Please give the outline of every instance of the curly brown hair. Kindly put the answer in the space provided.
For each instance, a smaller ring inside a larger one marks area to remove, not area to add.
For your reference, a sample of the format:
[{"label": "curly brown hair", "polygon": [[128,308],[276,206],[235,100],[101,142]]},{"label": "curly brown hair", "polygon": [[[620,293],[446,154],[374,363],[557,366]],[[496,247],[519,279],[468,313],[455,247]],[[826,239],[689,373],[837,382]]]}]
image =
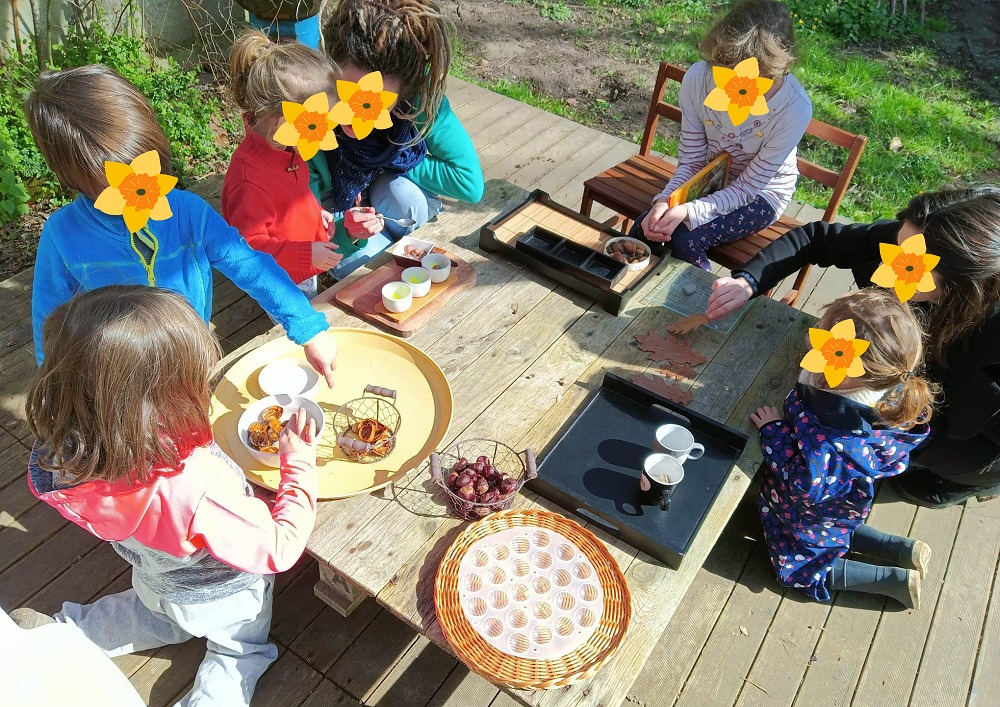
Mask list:
[{"label": "curly brown hair", "polygon": [[399,99],[392,112],[404,120],[413,120],[422,114],[421,120],[416,126],[423,137],[434,123],[444,94],[452,56],[451,37],[454,26],[433,0],[341,0],[326,4],[321,24],[325,51],[331,60],[341,65],[349,64],[397,78],[400,83]]},{"label": "curly brown hair", "polygon": [[792,22],[787,7],[782,3],[771,0],[745,0],[732,8],[725,16],[714,25],[699,46],[702,58],[712,64],[732,68],[742,61],[752,57],[757,57],[761,76],[774,79],[787,74],[794,59],[795,42]]},{"label": "curly brown hair", "polygon": [[44,359],[30,386],[26,403],[28,423],[38,442],[40,466],[76,483],[93,480],[149,482],[159,470],[177,470],[194,448],[211,442],[212,436],[208,414],[211,397],[210,375],[221,354],[219,344],[206,325],[181,295],[162,289],[139,286],[107,286],[80,295],[52,311],[43,327]]}]

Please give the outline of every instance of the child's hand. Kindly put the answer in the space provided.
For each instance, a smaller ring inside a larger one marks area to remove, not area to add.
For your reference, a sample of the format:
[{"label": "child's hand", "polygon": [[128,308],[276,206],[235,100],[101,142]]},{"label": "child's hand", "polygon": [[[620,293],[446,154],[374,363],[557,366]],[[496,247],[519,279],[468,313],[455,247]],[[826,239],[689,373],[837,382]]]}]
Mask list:
[{"label": "child's hand", "polygon": [[327,330],[316,335],[304,345],[304,353],[309,363],[326,381],[330,388],[334,387],[333,373],[336,369],[337,346],[333,337]]},{"label": "child's hand", "polygon": [[669,241],[673,232],[688,216],[687,204],[680,204],[669,209],[664,200],[653,205],[642,223],[643,229],[647,239],[655,241]]},{"label": "child's hand", "polygon": [[279,454],[296,453],[315,454],[316,423],[311,419],[307,417],[306,411],[300,408],[292,415],[279,437]]},{"label": "child's hand", "polygon": [[738,310],[744,306],[753,295],[753,290],[748,281],[741,277],[734,278],[730,277],[724,277],[716,280],[712,286],[712,292],[707,303],[706,315],[711,319],[718,319]]},{"label": "child's hand", "polygon": [[312,265],[314,269],[323,270],[329,270],[335,267],[343,258],[342,254],[335,252],[339,249],[337,245],[329,242],[314,242],[311,247],[312,249]]},{"label": "child's hand", "polygon": [[335,224],[335,217],[329,212],[324,209],[321,209],[321,221],[324,228],[329,235],[331,229]]},{"label": "child's hand", "polygon": [[384,227],[382,220],[376,216],[375,208],[370,207],[355,207],[345,212],[344,224],[348,234],[352,240],[366,239],[375,235],[382,231]]},{"label": "child's hand", "polygon": [[750,415],[751,420],[758,430],[765,425],[771,422],[782,420],[783,416],[781,412],[778,408],[771,406],[762,406],[755,412]]}]

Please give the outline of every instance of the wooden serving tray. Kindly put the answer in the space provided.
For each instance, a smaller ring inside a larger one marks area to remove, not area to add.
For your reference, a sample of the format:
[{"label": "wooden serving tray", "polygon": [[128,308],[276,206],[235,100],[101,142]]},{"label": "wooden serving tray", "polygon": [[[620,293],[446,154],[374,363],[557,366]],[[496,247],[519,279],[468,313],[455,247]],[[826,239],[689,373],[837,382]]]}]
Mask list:
[{"label": "wooden serving tray", "polygon": [[609,240],[624,235],[614,229],[553,201],[545,191],[534,190],[523,204],[481,228],[479,245],[483,250],[502,253],[558,281],[599,301],[609,313],[618,315],[636,292],[662,270],[666,261],[666,247],[652,246],[649,266],[640,271],[628,271],[610,287],[601,287],[585,281],[558,267],[543,261],[516,247],[517,240],[533,228],[540,227],[566,239],[601,253]]},{"label": "wooden serving tray", "polygon": [[392,313],[385,309],[381,296],[382,287],[388,283],[401,280],[404,267],[392,261],[378,268],[366,276],[336,292],[333,299],[338,306],[379,327],[400,337],[407,338],[423,327],[444,304],[458,293],[472,287],[476,281],[476,271],[464,260],[439,248],[433,250],[446,255],[452,260],[451,274],[446,282],[433,284],[427,296],[420,298],[414,297],[412,307],[404,313]]}]

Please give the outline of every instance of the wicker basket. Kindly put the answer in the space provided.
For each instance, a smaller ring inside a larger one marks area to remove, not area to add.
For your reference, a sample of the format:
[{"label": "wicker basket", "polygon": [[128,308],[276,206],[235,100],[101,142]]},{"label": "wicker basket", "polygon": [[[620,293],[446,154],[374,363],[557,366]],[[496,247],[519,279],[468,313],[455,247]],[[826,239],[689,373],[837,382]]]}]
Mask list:
[{"label": "wicker basket", "polygon": [[[440,453],[435,453],[430,456],[430,472],[434,481],[439,484],[446,493],[451,510],[458,516],[467,520],[477,520],[495,512],[508,509],[525,482],[537,477],[537,473],[534,452],[530,448],[524,451],[523,456],[507,445],[494,440],[482,439],[473,439],[459,442]],[[481,456],[487,457],[498,472],[506,475],[516,482],[516,487],[512,492],[492,503],[478,503],[466,501],[452,491],[444,479],[460,459],[475,460]]]},{"label": "wicker basket", "polygon": [[[445,636],[459,658],[472,670],[495,683],[518,689],[547,689],[567,686],[589,679],[610,659],[626,635],[631,615],[631,599],[625,579],[614,559],[603,544],[590,532],[575,522],[558,514],[539,510],[500,512],[471,525],[457,537],[440,563],[436,577],[434,597],[438,621]],[[550,530],[565,536],[579,548],[596,569],[603,593],[604,609],[595,632],[575,650],[556,659],[538,660],[518,657],[501,652],[486,642],[469,622],[460,603],[459,568],[466,551],[480,539],[505,530],[522,527]]]},{"label": "wicker basket", "polygon": [[[372,385],[367,385],[363,397],[354,399],[342,405],[334,415],[333,425],[336,431],[338,444],[347,456],[352,460],[363,463],[373,463],[382,460],[392,452],[401,422],[400,411],[395,407],[396,391]],[[383,425],[387,432],[386,436],[370,442],[361,438],[358,426],[364,421],[374,420]]]},{"label": "wicker basket", "polygon": [[263,20],[300,21],[314,16],[319,13],[323,0],[234,0],[237,4],[257,17]]}]

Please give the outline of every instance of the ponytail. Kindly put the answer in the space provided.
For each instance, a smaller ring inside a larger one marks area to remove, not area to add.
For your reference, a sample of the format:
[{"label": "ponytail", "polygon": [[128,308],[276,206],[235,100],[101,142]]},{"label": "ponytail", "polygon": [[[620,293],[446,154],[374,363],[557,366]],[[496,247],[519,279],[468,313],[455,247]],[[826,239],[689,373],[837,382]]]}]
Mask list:
[{"label": "ponytail", "polygon": [[331,103],[336,101],[336,83],[335,68],[323,55],[300,43],[274,43],[260,31],[249,31],[240,37],[233,46],[230,59],[231,89],[234,100],[240,108],[256,117],[268,112],[280,112],[282,101],[301,103],[316,93],[328,92]]},{"label": "ponytail", "polygon": [[938,385],[921,376],[907,374],[903,375],[901,383],[884,398],[875,405],[876,410],[888,426],[907,431],[917,425],[928,423],[931,418]]}]

